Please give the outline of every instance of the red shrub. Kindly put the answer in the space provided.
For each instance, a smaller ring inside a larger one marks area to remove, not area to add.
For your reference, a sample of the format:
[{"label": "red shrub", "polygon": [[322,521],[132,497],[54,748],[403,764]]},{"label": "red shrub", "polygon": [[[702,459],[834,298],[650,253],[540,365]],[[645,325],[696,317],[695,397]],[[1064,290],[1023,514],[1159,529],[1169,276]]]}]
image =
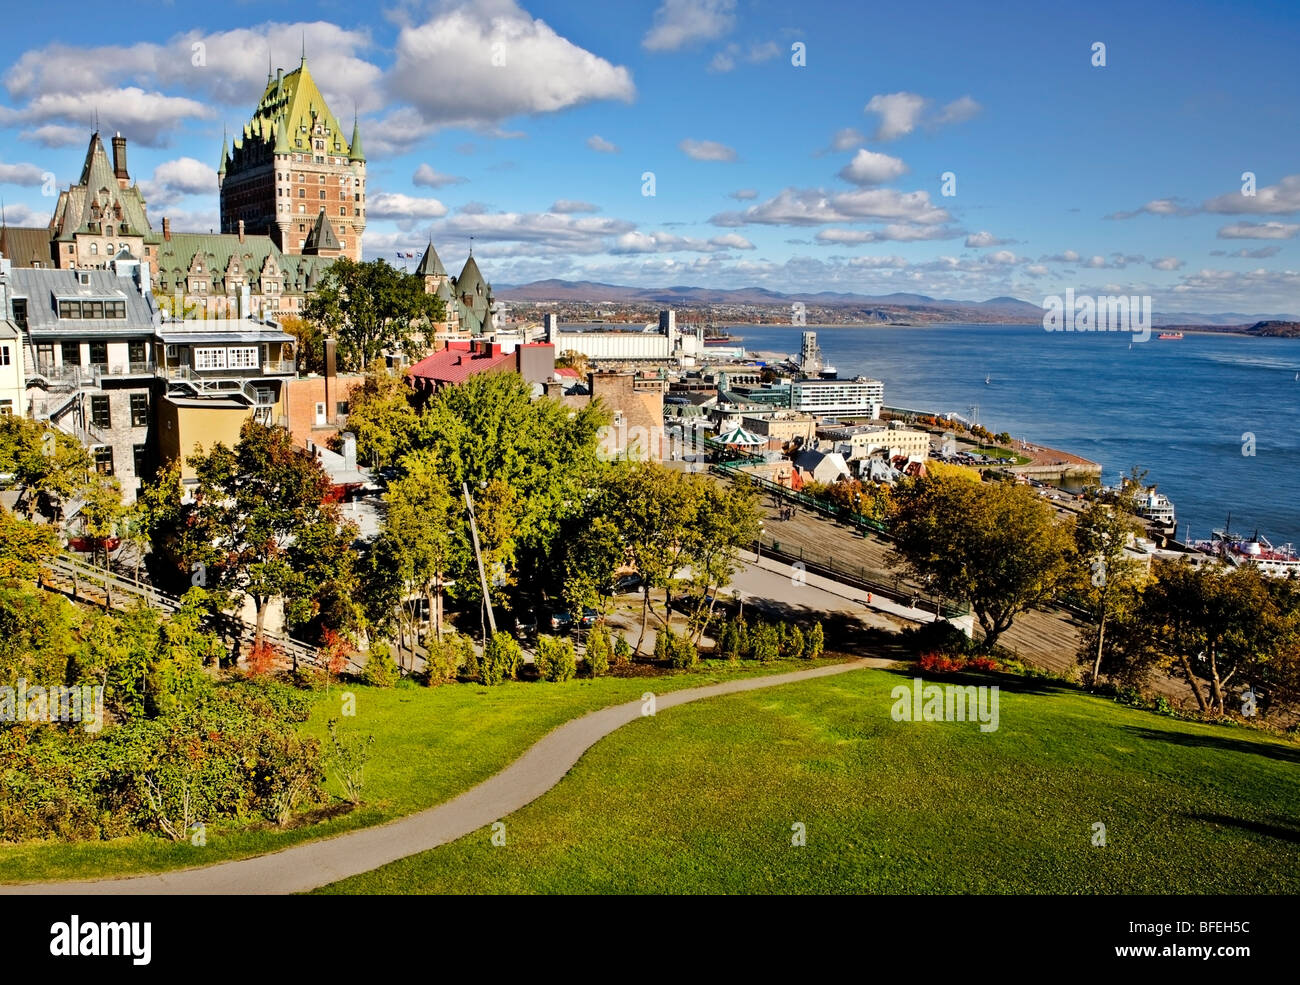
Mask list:
[{"label": "red shrub", "polygon": [[919,670],[937,674],[946,674],[972,670],[981,671],[1002,671],[1002,664],[988,656],[956,657],[941,653],[931,652],[921,656],[918,661]]}]

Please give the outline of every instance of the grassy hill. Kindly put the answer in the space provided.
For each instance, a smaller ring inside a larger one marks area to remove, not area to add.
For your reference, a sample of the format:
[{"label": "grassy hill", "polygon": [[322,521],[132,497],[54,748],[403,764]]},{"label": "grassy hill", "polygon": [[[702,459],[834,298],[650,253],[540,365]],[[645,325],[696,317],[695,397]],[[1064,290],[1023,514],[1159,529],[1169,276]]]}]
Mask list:
[{"label": "grassy hill", "polygon": [[[1187,723],[1137,711],[1060,686],[1022,679],[982,681],[1002,684],[999,729],[985,734],[973,723],[893,722],[890,689],[911,679],[908,673],[866,670],[838,677],[694,703],[627,725],[589,751],[560,786],[506,820],[506,845],[494,848],[489,830],[326,888],[326,892],[438,893],[465,892],[1297,893],[1300,885],[1300,746],[1240,728]],[[791,846],[794,824],[805,825],[806,846]],[[1106,845],[1093,845],[1097,823],[1105,824]]]}]

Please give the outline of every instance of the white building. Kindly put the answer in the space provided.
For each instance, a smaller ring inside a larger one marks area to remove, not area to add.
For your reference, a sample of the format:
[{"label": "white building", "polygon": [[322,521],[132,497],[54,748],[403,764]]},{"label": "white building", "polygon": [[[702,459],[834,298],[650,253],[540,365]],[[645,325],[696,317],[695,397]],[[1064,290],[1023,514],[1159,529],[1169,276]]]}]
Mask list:
[{"label": "white building", "polygon": [[890,458],[903,457],[910,461],[924,461],[928,459],[930,444],[929,432],[897,426],[862,425],[852,427],[820,428],[817,432],[819,450],[837,452],[850,461],[861,460],[877,454],[885,454]]},{"label": "white building", "polygon": [[880,380],[859,377],[852,379],[804,379],[792,381],[792,405],[795,410],[820,416],[841,414],[877,418],[883,410],[884,386]]},{"label": "white building", "polygon": [[568,351],[576,351],[597,362],[623,364],[646,363],[673,364],[680,367],[694,366],[705,351],[702,325],[685,334],[676,327],[675,311],[661,311],[657,330],[564,332],[559,329],[557,317],[553,314],[544,315],[544,340],[554,345],[557,357]]}]

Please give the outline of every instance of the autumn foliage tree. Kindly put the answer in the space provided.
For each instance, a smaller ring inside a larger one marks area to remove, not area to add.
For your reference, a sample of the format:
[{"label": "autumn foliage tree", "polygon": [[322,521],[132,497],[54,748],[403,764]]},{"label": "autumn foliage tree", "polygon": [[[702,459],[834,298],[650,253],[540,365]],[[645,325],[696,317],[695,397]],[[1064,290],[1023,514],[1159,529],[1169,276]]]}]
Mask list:
[{"label": "autumn foliage tree", "polygon": [[234,450],[219,443],[205,454],[201,451],[189,459],[199,482],[192,502],[183,508],[180,555],[186,565],[200,574],[200,585],[221,594],[233,605],[251,598],[256,608],[256,646],[262,645],[267,612],[272,601],[282,600],[288,625],[304,625],[319,613],[322,598],[350,593],[353,526],[343,523],[337,504],[328,500],[329,480],[317,462],[293,446],[288,432],[250,419],[245,423]]}]

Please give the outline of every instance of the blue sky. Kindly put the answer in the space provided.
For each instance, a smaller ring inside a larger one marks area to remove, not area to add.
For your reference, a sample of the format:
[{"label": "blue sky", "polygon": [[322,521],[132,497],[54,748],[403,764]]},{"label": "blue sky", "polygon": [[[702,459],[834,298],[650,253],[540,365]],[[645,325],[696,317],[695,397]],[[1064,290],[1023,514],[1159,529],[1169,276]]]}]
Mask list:
[{"label": "blue sky", "polygon": [[[76,178],[96,109],[104,131],[129,137],[131,174],[145,187],[153,225],[200,231],[218,226],[215,170],[224,126],[238,130],[262,93],[269,51],[276,66],[295,68],[304,34],[310,68],[340,119],[359,111],[370,176],[366,255],[390,258],[432,240],[454,273],[473,242],[487,277],[498,285],[554,277],[644,285],[761,286],[780,291],[912,292],[970,300],[1010,294],[1033,301],[1062,291],[1151,294],[1156,311],[1300,311],[1300,141],[1297,137],[1299,9],[1292,4],[931,4],[881,5],[684,0],[608,4],[474,0],[375,8],[333,2],[285,4],[267,21],[264,5],[124,3],[108,18],[101,4],[66,4],[57,18],[9,18],[0,45],[0,185],[10,225],[46,223],[53,203],[48,173],[60,189]],[[68,43],[76,23],[95,24],[95,44]],[[1093,66],[1095,41],[1105,44],[1105,66]],[[955,195],[943,195],[943,173],[955,175]],[[1255,195],[1242,194],[1246,171],[1255,173]]]}]

